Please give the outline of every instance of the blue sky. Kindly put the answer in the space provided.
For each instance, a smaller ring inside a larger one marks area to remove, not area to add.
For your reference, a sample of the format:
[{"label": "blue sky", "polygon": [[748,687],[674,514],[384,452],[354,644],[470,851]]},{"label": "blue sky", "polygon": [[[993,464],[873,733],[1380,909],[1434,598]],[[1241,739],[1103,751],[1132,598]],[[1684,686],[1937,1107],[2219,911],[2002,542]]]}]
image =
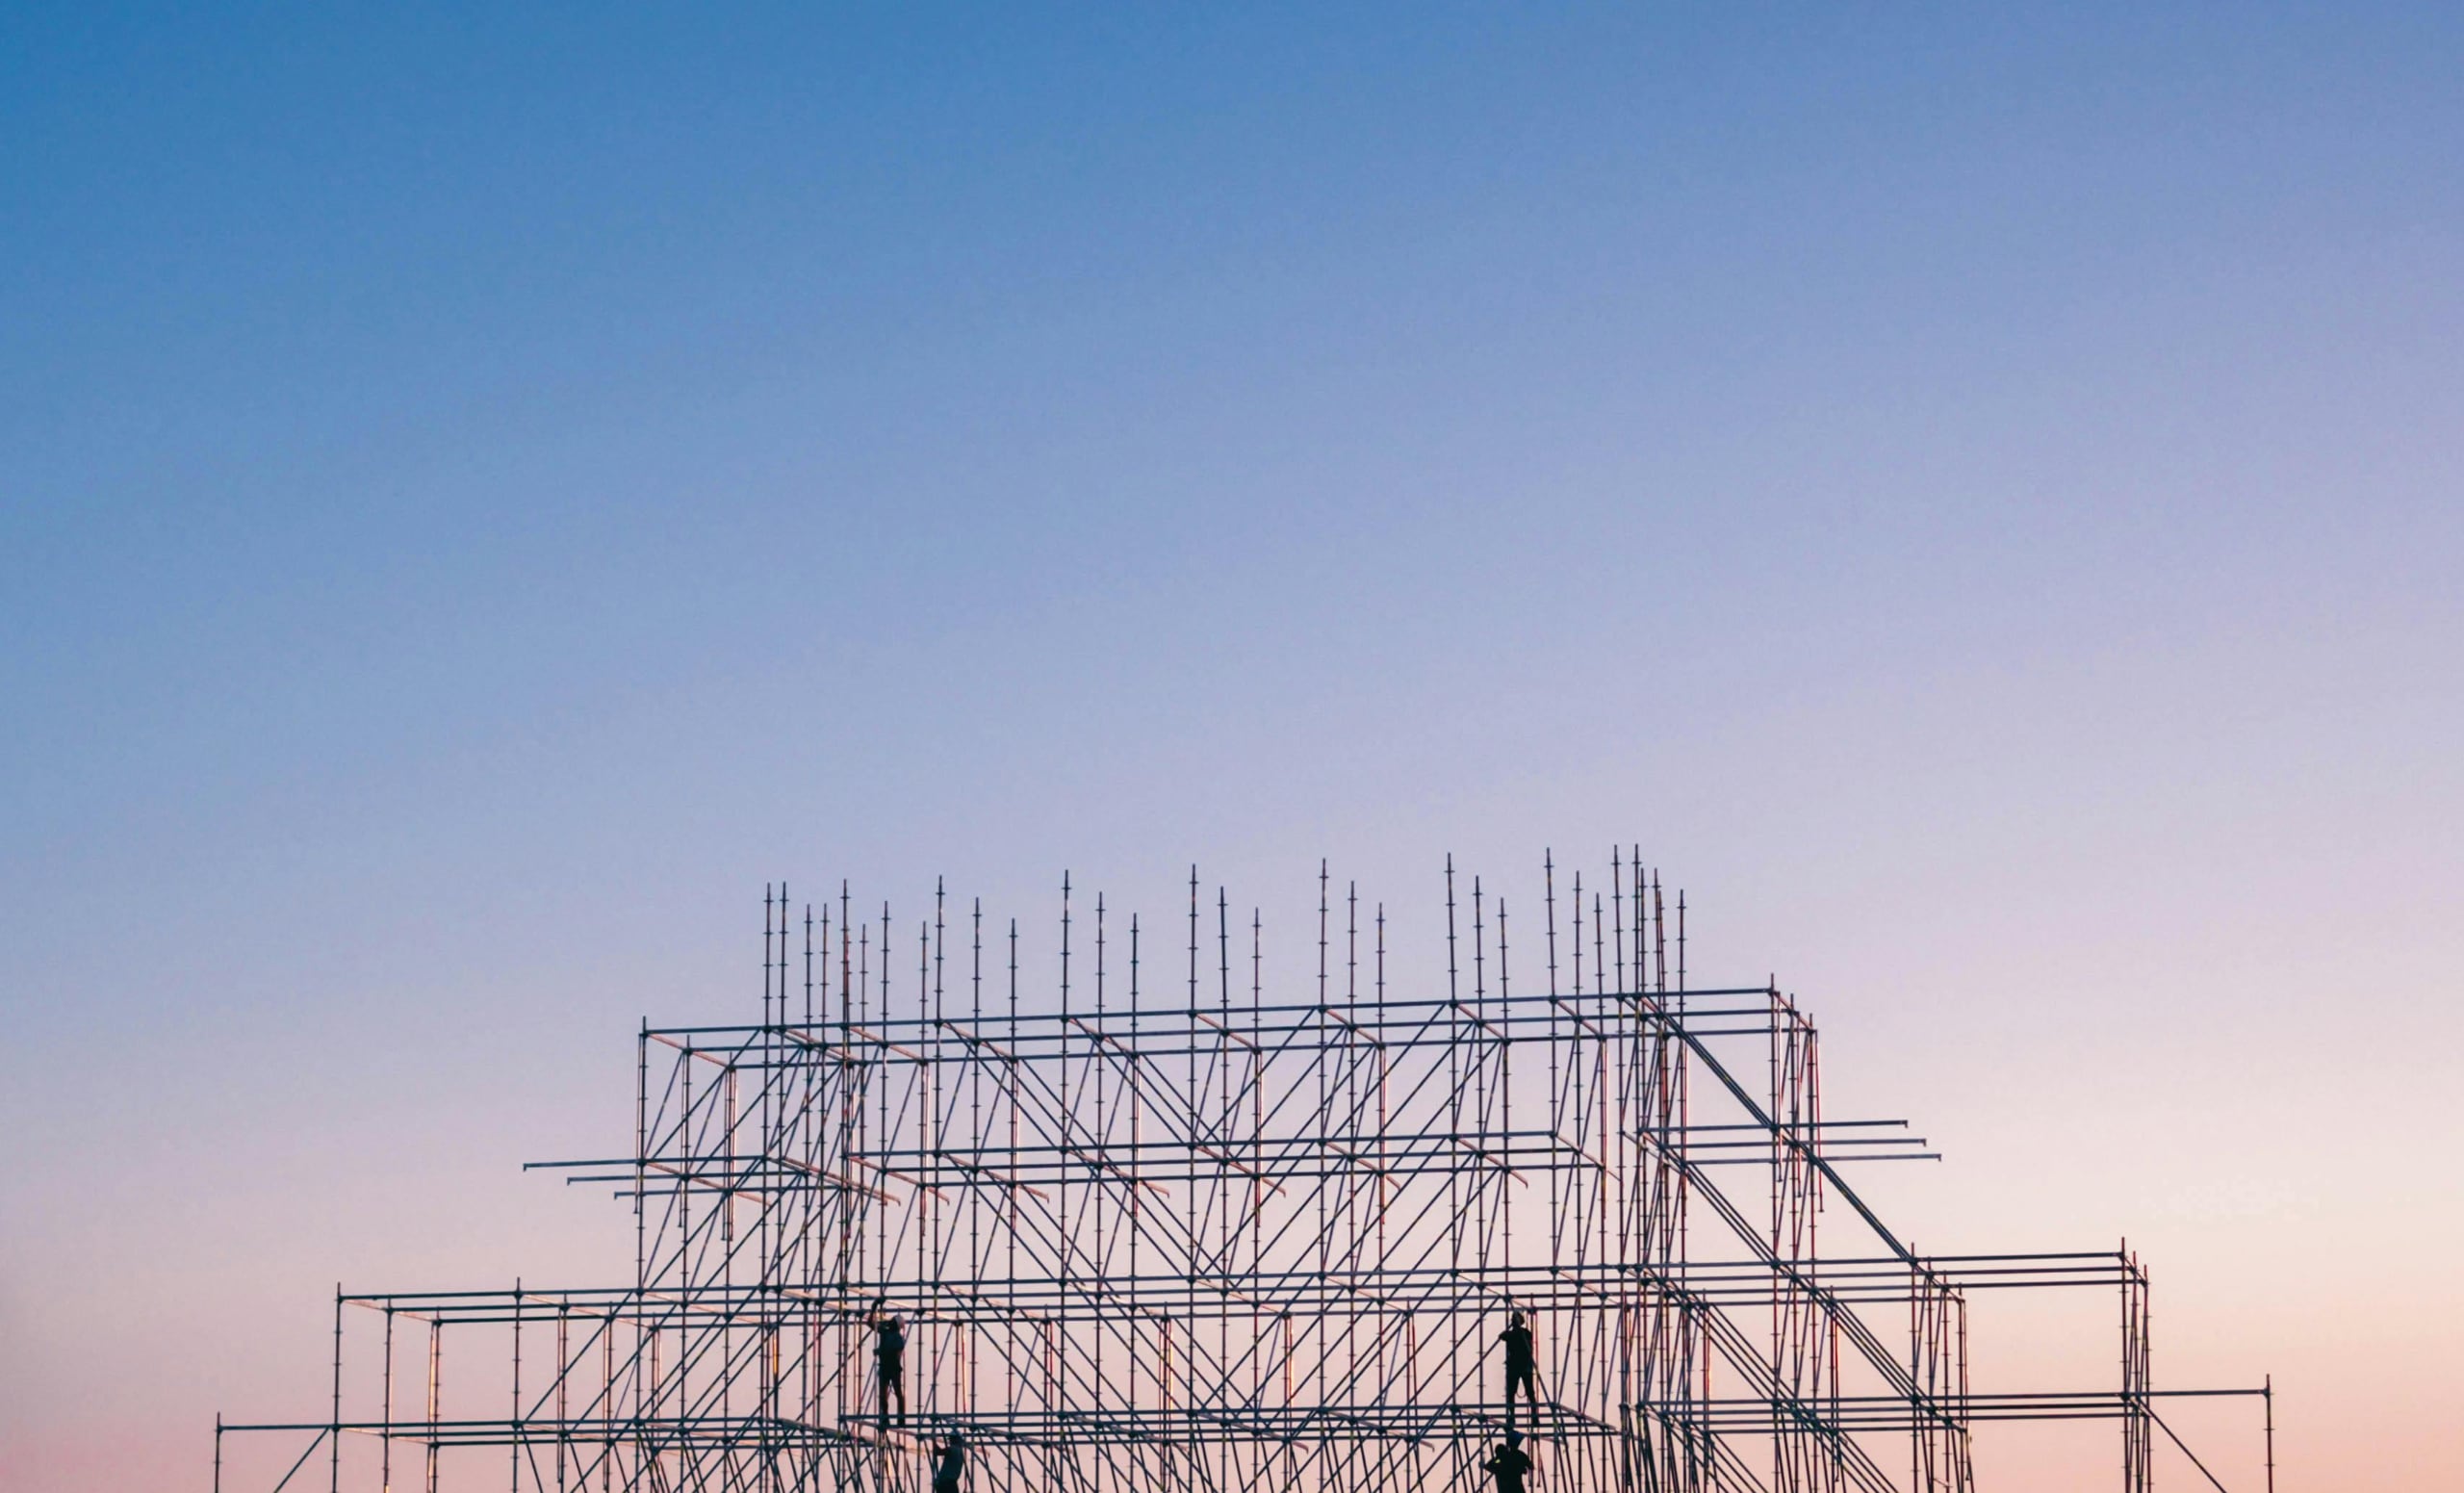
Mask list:
[{"label": "blue sky", "polygon": [[[1321,854],[1422,908],[1444,852],[1527,878],[1542,850],[1633,838],[1697,892],[1708,959],[1797,986],[1833,1033],[1835,1081],[1917,1119],[1965,1165],[1900,1204],[2036,1241],[2149,1234],[2224,1285],[2170,1317],[2248,1339],[2217,1376],[2349,1351],[2378,1376],[2313,1392],[2400,1476],[2451,1476],[2464,1446],[2371,1421],[2361,1394],[2452,1395],[2407,1361],[2407,1281],[2335,1322],[2246,1303],[2270,1270],[2322,1268],[2354,1226],[2457,1243],[2464,1220],[2416,1171],[2464,1139],[2429,1100],[2454,1084],[2459,702],[2464,25],[2439,8],[2139,7],[2037,12],[1264,10],[1210,17],[1047,11],[9,11],[0,20],[0,974],[23,1063],[0,1120],[34,1155],[0,1245],[0,1328],[59,1366],[43,1384],[0,1369],[0,1429],[32,1485],[103,1486],[197,1464],[187,1424],[313,1387],[321,1283],[414,1283],[591,1258],[598,1223],[508,1170],[621,1124],[625,1037],[638,1017],[741,1015],[762,883],[855,880],[911,905],[937,875],[1040,917],[1062,872],[1164,907],[1192,859],[1254,901],[1298,910]],[[134,1401],[168,1406],[163,1436],[83,1453]],[[488,1199],[489,1238],[408,1200],[423,1184]],[[2331,1143],[2293,1120],[2324,1109],[2357,1128]]]}]

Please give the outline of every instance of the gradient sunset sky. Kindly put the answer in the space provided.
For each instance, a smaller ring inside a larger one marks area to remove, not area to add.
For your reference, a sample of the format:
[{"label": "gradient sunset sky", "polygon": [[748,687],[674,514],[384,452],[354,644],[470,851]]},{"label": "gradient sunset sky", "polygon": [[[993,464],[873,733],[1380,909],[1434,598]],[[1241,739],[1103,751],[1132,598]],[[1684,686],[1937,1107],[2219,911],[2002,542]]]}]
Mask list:
[{"label": "gradient sunset sky", "polygon": [[[1427,938],[1445,854],[1531,888],[1545,849],[1592,862],[1630,839],[1688,891],[1700,975],[1784,985],[1822,1024],[1833,1111],[1909,1117],[1948,1159],[1873,1183],[1903,1233],[1936,1249],[2136,1247],[2153,1268],[2158,1383],[2277,1381],[2283,1489],[2464,1486],[2464,9],[2142,5],[2095,7],[935,9],[6,7],[0,13],[0,995],[13,1046],[0,1104],[0,1481],[14,1493],[204,1485],[213,1419],[321,1415],[331,1291],[627,1278],[617,1205],[517,1171],[627,1135],[634,1025],[755,1016],[764,883],[921,905],[937,873],[999,914],[1048,919],[1063,870],[1126,907],[1169,909],[1190,864],[1294,931],[1322,855]],[[1989,1488],[2080,1485],[2014,1453],[1983,1466]],[[1991,1341],[2001,1377],[2030,1377],[2023,1329]]]}]

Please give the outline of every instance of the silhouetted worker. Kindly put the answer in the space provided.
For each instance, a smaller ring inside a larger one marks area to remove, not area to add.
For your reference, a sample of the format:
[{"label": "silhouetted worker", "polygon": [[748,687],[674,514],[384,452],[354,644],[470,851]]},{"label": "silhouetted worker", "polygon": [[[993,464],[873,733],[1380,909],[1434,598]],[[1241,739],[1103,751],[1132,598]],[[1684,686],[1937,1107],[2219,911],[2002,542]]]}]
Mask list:
[{"label": "silhouetted worker", "polygon": [[958,1493],[965,1465],[965,1451],[962,1436],[954,1432],[942,1447],[933,1479],[932,1486],[935,1493]]},{"label": "silhouetted worker", "polygon": [[1533,1336],[1521,1310],[1510,1311],[1508,1324],[1498,1339],[1504,1351],[1505,1404],[1508,1422],[1512,1422],[1515,1392],[1519,1384],[1536,1419],[1537,1401]]},{"label": "silhouetted worker", "polygon": [[1482,1470],[1492,1476],[1496,1493],[1525,1493],[1526,1479],[1531,1473],[1533,1465],[1529,1456],[1521,1450],[1522,1434],[1510,1429],[1504,1441],[1482,1466]]},{"label": "silhouetted worker", "polygon": [[880,1388],[880,1412],[885,1425],[890,1421],[889,1402],[895,1397],[898,1404],[898,1419],[904,1421],[908,1410],[903,1382],[903,1355],[907,1341],[900,1321],[894,1314],[884,1313],[876,1322],[877,1339],[876,1354]]}]

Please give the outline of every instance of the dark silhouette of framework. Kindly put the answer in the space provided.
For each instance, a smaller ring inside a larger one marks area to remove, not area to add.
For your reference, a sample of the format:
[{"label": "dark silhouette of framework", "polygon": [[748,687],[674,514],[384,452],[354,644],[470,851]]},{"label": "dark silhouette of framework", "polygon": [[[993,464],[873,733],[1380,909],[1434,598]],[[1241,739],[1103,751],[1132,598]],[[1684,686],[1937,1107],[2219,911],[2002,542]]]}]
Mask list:
[{"label": "dark silhouette of framework", "polygon": [[[962,1433],[972,1487],[1081,1493],[1468,1487],[1510,1424],[1523,1430],[1547,1491],[1969,1489],[1969,1429],[1985,1421],[2107,1418],[2120,1425],[2122,1487],[2149,1488],[2167,1395],[2261,1396],[2273,1482],[2270,1390],[2156,1391],[2149,1377],[2146,1274],[2130,1251],[1919,1256],[1841,1178],[1843,1164],[1928,1156],[1901,1123],[1823,1117],[1816,1031],[1778,987],[1687,989],[1684,900],[1622,853],[1591,888],[1549,866],[1536,928],[1447,868],[1445,974],[1424,990],[1388,982],[1386,913],[1320,876],[1315,979],[1269,990],[1260,923],[1191,883],[1186,923],[1166,936],[1062,897],[1057,991],[1023,1003],[1016,923],[988,934],[980,903],[957,914],[939,890],[920,926],[853,920],[849,897],[791,918],[784,887],[768,896],[759,1025],[642,1030],[632,1153],[551,1165],[630,1201],[637,1272],[623,1287],[336,1296],[333,1412],[324,1422],[217,1427],[216,1493],[229,1438],[254,1432],[292,1485],[587,1490],[923,1488],[934,1449]],[[1966,1351],[1969,1292],[2020,1287],[2092,1288],[2121,1303],[2118,1382],[2061,1392],[1972,1394]],[[886,1415],[875,1377],[875,1321],[886,1311],[906,1323],[909,1414]],[[1509,1407],[1496,1341],[1516,1309],[1537,1335],[1537,1403]]]}]

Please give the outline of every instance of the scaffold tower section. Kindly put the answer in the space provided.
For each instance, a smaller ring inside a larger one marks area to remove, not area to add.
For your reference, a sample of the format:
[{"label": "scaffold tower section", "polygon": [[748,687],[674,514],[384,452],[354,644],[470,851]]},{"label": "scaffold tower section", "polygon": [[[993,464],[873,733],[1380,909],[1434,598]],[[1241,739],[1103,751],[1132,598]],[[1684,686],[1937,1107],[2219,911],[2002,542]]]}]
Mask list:
[{"label": "scaffold tower section", "polygon": [[[1921,1257],[1893,1235],[1844,1178],[1848,1165],[1931,1157],[1901,1121],[1825,1118],[1816,1030],[1777,986],[1687,988],[1683,901],[1623,851],[1591,882],[1548,863],[1527,913],[1446,869],[1442,973],[1390,981],[1387,911],[1322,873],[1301,978],[1267,981],[1264,921],[1197,882],[1160,928],[1063,888],[1056,957],[1028,991],[1017,929],[937,892],[919,920],[768,896],[759,1023],[641,1030],[630,1153],[541,1165],[617,1193],[630,1208],[636,1274],[621,1287],[337,1295],[331,1420],[217,1429],[217,1492],[231,1436],[308,1438],[279,1483],[394,1489],[922,1491],[940,1465],[972,1489],[1145,1493],[1477,1488],[1511,1436],[1551,1493],[1970,1489],[1970,1429],[1987,1420],[2107,1418],[2121,1425],[2123,1488],[2150,1486],[2157,1394],[2147,1378],[2146,1274],[2127,1252]],[[1980,1396],[1969,1390],[1968,1292],[2028,1285],[2109,1290],[2121,1301],[2122,1377],[2115,1388]],[[1510,1400],[1502,1337],[1518,1322],[1532,1345],[1528,1391]]]}]

